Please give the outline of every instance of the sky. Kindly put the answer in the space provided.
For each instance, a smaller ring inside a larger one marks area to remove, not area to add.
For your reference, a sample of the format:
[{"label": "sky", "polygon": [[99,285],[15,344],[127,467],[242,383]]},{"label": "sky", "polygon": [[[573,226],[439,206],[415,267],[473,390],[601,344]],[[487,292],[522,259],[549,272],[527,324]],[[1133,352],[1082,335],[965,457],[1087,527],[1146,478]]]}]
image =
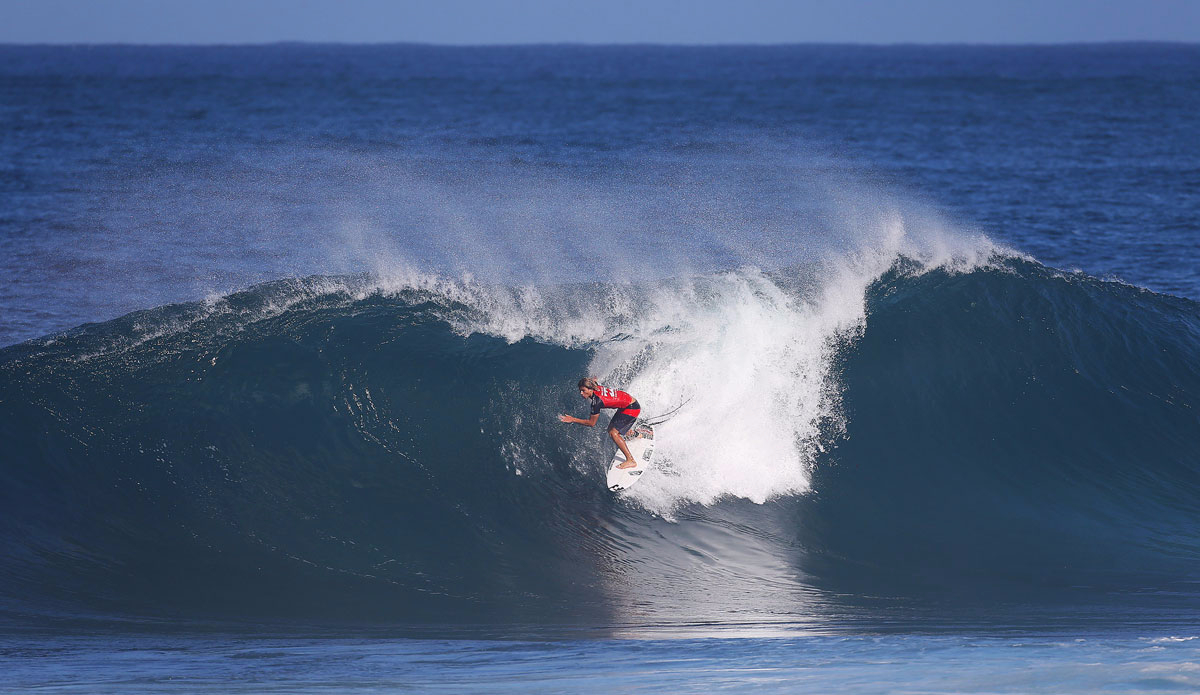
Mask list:
[{"label": "sky", "polygon": [[607,0],[119,0],[0,0],[0,43],[97,43],[216,44],[291,41],[360,43],[405,42],[456,44],[586,43],[755,44],[827,42],[848,43],[1044,43],[1119,41],[1200,41],[1200,0]]}]

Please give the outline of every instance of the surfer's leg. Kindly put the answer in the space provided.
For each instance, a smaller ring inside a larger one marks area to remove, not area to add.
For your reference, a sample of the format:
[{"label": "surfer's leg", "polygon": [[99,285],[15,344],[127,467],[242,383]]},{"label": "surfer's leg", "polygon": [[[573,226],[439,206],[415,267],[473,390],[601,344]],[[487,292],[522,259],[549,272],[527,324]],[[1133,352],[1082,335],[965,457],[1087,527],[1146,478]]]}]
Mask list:
[{"label": "surfer's leg", "polygon": [[625,461],[616,467],[622,469],[636,467],[637,463],[633,456],[629,450],[624,438],[616,428],[611,427],[608,431],[610,436],[622,452],[625,457]]}]

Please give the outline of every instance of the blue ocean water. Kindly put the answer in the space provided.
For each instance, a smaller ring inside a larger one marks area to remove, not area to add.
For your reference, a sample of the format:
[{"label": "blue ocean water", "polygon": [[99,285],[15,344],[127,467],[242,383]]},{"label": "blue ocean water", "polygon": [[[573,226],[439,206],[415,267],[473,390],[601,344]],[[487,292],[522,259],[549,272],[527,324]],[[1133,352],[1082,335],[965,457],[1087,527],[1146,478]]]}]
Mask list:
[{"label": "blue ocean water", "polygon": [[394,640],[351,638],[243,638],[225,635],[145,638],[27,640],[0,648],[0,661],[8,677],[6,692],[92,693],[427,692],[525,693],[603,692],[656,693],[764,692],[1081,693],[1195,692],[1200,683],[1196,670],[1197,648],[1188,640],[1066,636],[1018,637],[879,636],[529,642],[508,640]]},{"label": "blue ocean water", "polygon": [[[1166,692],[1195,690],[1200,591],[1200,47],[1125,44],[1039,47],[434,47],[430,46],[0,47],[0,442],[0,656],[9,692],[326,691],[565,692],[762,690],[768,692]],[[585,373],[632,391],[650,414],[672,413],[660,432],[658,466],[625,495],[604,491],[602,467],[612,450],[602,432],[561,425],[555,414],[585,410],[572,386]]]}]

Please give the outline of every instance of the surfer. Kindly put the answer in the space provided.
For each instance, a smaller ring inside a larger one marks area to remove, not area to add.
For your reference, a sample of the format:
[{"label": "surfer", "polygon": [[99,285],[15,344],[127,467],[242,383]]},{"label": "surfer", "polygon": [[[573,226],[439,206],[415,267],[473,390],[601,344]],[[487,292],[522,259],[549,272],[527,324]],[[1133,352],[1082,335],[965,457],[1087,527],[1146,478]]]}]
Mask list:
[{"label": "surfer", "polygon": [[618,410],[612,417],[609,424],[608,433],[625,457],[625,461],[616,467],[623,469],[636,467],[637,463],[626,444],[624,436],[636,421],[640,413],[640,405],[634,397],[626,392],[601,386],[594,377],[588,377],[578,381],[579,395],[590,401],[591,415],[589,419],[582,419],[563,414],[558,417],[562,422],[584,425],[590,427],[595,426],[601,410],[605,408],[614,408]]}]

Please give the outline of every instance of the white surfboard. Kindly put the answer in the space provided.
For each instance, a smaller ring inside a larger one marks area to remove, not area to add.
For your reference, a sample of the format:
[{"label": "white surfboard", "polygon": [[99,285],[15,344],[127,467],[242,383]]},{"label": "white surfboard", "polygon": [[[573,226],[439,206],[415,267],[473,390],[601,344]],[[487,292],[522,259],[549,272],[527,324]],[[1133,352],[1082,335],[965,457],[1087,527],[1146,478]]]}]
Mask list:
[{"label": "white surfboard", "polygon": [[637,465],[629,468],[618,468],[618,465],[625,462],[625,456],[619,449],[609,465],[607,476],[607,485],[611,491],[620,491],[628,488],[637,482],[652,464],[654,449],[654,430],[652,426],[635,423],[626,438],[626,443]]}]

